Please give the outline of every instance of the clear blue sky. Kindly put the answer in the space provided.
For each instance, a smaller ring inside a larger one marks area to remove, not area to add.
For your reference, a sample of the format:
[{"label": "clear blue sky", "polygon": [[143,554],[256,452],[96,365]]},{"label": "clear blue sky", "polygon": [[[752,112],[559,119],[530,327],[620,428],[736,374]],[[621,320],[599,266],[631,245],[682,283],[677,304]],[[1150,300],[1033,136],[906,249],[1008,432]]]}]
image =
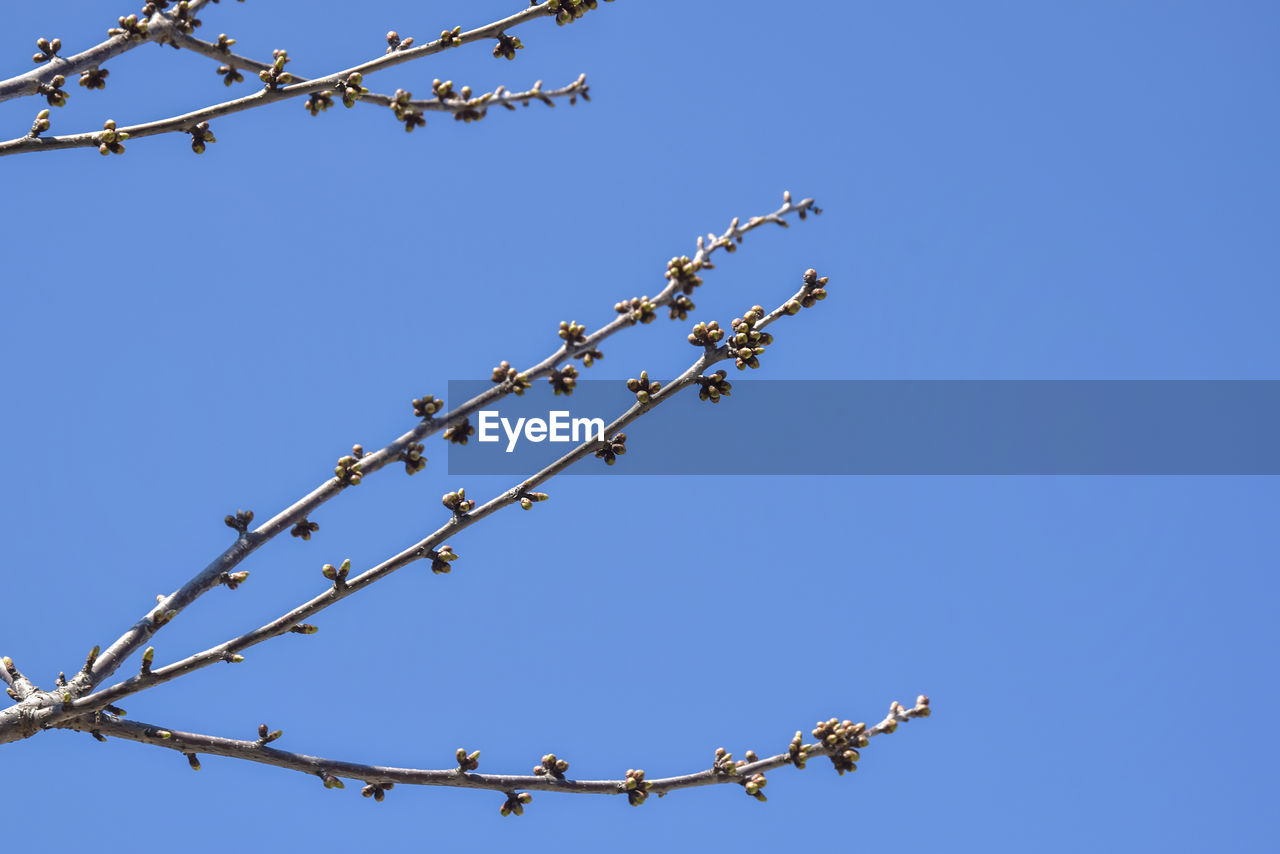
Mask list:
[{"label": "clear blue sky", "polygon": [[[587,72],[592,103],[502,112],[469,126],[434,116],[411,136],[372,106],[310,118],[297,101],[214,121],[218,143],[196,158],[180,136],[135,140],[121,158],[82,149],[0,161],[5,253],[2,446],[8,450],[0,518],[6,546],[0,649],[44,685],[110,639],[228,544],[223,515],[246,506],[264,518],[318,483],[354,440],[378,447],[411,426],[410,398],[548,354],[559,321],[607,322],[618,299],[660,290],[666,258],[693,251],[695,235],[777,206],[783,189],[819,199],[822,218],[755,235],[706,275],[695,315],[724,322],[753,303],[781,300],[810,265],[831,277],[831,299],[782,328],[759,376],[774,379],[1278,379],[1278,7],[1262,2],[731,3],[619,0],[565,28],[541,20],[517,32],[527,47],[509,64],[479,45],[370,77],[374,89],[428,92],[433,76],[481,88],[563,84]],[[95,843],[113,851],[143,838],[197,852],[262,842],[320,851],[377,845],[505,847],[559,842],[571,850],[706,851],[707,846],[1038,851],[1254,849],[1275,842],[1274,747],[1277,481],[1261,477],[575,477],[552,483],[534,512],[508,511],[451,542],[462,558],[448,577],[415,566],[320,616],[317,636],[289,636],[124,704],[132,717],[175,728],[252,738],[260,721],[285,730],[284,749],[386,764],[445,768],[458,746],[483,749],[482,769],[524,772],[553,750],[581,777],[674,774],[709,766],[715,747],[775,753],[821,716],[877,720],[890,702],[929,693],[936,713],[870,745],[852,778],[815,764],[771,773],[766,805],[728,786],[687,791],[632,809],[619,799],[537,795],[523,818],[499,818],[497,793],[399,788],[380,805],[290,772],[209,757],[196,775],[172,752],[56,731],[3,749],[0,789],[7,815],[38,834],[87,818]],[[445,518],[438,496],[461,485],[480,498],[506,487],[505,478],[449,479],[438,436],[414,479],[390,469],[322,509],[313,541],[277,540],[252,559],[244,588],[214,591],[155,640],[165,662],[257,625],[323,588],[319,565],[349,557],[360,569],[416,541]],[[231,34],[253,56],[284,46],[302,75],[334,71],[381,53],[387,29],[423,38],[518,11],[522,0],[457,4],[252,2],[208,7],[200,35]],[[73,86],[53,132],[85,131],[180,113],[228,95],[207,58],[147,45],[112,62],[104,93]],[[11,3],[0,41],[3,75],[25,71],[39,35],[87,46],[126,9],[81,2]],[[592,377],[668,376],[688,364],[687,324],[662,320],[610,340]],[[24,134],[40,102],[0,104],[5,138]],[[718,441],[692,422],[689,441]]]}]

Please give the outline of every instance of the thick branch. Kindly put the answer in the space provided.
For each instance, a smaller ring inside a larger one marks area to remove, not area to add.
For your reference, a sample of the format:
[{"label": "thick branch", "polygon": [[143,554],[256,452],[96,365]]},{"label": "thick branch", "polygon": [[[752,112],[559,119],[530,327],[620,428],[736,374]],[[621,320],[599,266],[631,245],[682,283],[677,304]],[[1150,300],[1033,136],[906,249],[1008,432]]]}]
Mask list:
[{"label": "thick branch", "polygon": [[[396,784],[484,789],[507,793],[524,790],[586,794],[620,795],[629,792],[628,779],[581,780],[548,774],[521,775],[483,774],[457,768],[434,770],[379,766],[293,753],[268,746],[264,739],[247,741],[183,732],[105,715],[89,715],[57,725],[61,727],[168,748],[189,755],[203,754],[225,756],[320,776],[330,786],[330,779],[343,777],[379,787]],[[752,776],[797,763],[797,756],[791,750],[764,758],[723,762],[718,759],[714,767],[671,777],[646,780],[640,771],[641,789],[647,796],[700,786],[736,783],[745,786]],[[844,722],[848,737],[823,738],[821,742],[799,745],[799,765],[820,756],[836,756],[848,750],[857,750],[871,737],[894,732],[900,723],[930,715],[929,699],[921,695],[912,709],[893,702],[886,717],[872,727]],[[823,722],[813,736],[821,737]]]},{"label": "thick branch", "polygon": [[40,689],[18,670],[11,658],[5,656],[0,661],[0,680],[4,681],[13,699],[20,701],[25,699]]}]

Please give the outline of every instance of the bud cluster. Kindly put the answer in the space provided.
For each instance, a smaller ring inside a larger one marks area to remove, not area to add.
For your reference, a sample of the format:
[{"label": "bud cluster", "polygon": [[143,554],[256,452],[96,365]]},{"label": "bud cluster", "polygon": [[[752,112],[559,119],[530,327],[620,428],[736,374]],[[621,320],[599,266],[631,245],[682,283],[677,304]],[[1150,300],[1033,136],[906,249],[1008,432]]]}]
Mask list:
[{"label": "bud cluster", "polygon": [[361,85],[363,77],[361,73],[357,72],[352,72],[342,84],[339,88],[343,103],[345,107],[350,108],[354,106],[355,102],[365,95],[369,93],[369,89]]},{"label": "bud cluster", "polygon": [[56,56],[62,45],[60,38],[55,38],[51,40],[43,38],[39,38],[36,43],[39,51],[32,56],[33,63],[40,64],[50,61]]},{"label": "bud cluster", "polygon": [[570,347],[584,343],[586,339],[586,329],[585,325],[579,324],[575,321],[566,322],[562,320],[559,325],[558,335]]},{"label": "bud cluster", "polygon": [[496,58],[505,58],[509,60],[514,60],[516,50],[523,49],[523,45],[518,37],[511,37],[504,33],[498,34],[498,41],[493,50],[493,56]]},{"label": "bud cluster", "polygon": [[617,457],[626,454],[626,433],[617,433],[614,437],[606,440],[604,446],[595,452],[596,457],[602,459],[609,465],[614,465]]},{"label": "bud cluster", "polygon": [[504,817],[513,813],[518,816],[523,814],[524,806],[530,802],[532,798],[531,794],[526,792],[517,794],[513,792],[508,795],[507,799],[500,809],[500,814]]},{"label": "bud cluster", "polygon": [[767,801],[767,798],[761,790],[768,784],[764,774],[757,773],[748,777],[742,782],[747,794],[762,802]]},{"label": "bud cluster", "polygon": [[470,424],[469,417],[464,417],[462,421],[450,427],[442,434],[444,439],[454,444],[466,445],[470,436],[474,435],[476,431],[475,427]]},{"label": "bud cluster", "polygon": [[346,586],[346,580],[350,571],[351,563],[349,559],[345,559],[340,566],[335,568],[332,564],[325,563],[322,568],[322,573],[324,577],[334,582],[335,588],[340,590]]},{"label": "bud cluster", "polygon": [[[825,299],[827,295],[826,286],[830,277],[818,277],[816,270],[810,268],[803,274],[804,292],[798,301],[803,308],[810,308],[818,301]],[[790,309],[787,313],[794,314]]]},{"label": "bud cluster", "polygon": [[131,39],[137,39],[141,40],[146,38],[148,25],[145,19],[141,20],[137,14],[118,17],[118,27],[108,29],[108,34],[112,36],[126,35]]},{"label": "bud cluster", "polygon": [[386,792],[394,787],[394,783],[387,782],[378,784],[367,784],[362,788],[361,793],[363,797],[372,797],[375,802],[383,802]]},{"label": "bud cluster", "polygon": [[645,780],[645,772],[641,769],[628,769],[625,776],[624,789],[628,796],[629,803],[633,806],[640,806],[648,797],[648,790],[652,787],[652,783]]},{"label": "bud cluster", "polygon": [[648,404],[651,400],[653,395],[657,394],[661,388],[661,383],[657,381],[651,381],[645,371],[642,371],[639,379],[632,378],[627,381],[627,388],[635,394],[637,401],[641,404]]},{"label": "bud cluster", "polygon": [[856,771],[856,764],[860,757],[858,749],[867,746],[866,725],[863,723],[854,723],[848,720],[840,721],[836,718],[832,718],[827,721],[818,723],[812,734],[816,738],[829,750],[828,755],[838,773],[842,775],[847,771],[851,772]]},{"label": "bud cluster", "polygon": [[[587,11],[594,10],[599,6],[597,0],[551,0],[548,4],[549,10],[554,11],[556,24],[561,25],[571,23],[585,15]],[[605,0],[605,2],[612,2],[612,0]]]},{"label": "bud cluster", "polygon": [[702,266],[694,263],[688,256],[672,257],[668,263],[665,278],[674,283],[679,291],[686,295],[691,295],[695,288],[702,284],[702,279],[696,274]]},{"label": "bud cluster", "polygon": [[732,754],[728,752],[722,747],[718,747],[715,752],[715,756],[712,769],[717,775],[724,776],[737,776],[737,764],[733,761]]},{"label": "bud cluster", "polygon": [[389,54],[396,51],[405,50],[411,47],[415,40],[411,37],[402,39],[396,31],[392,30],[386,34],[386,41],[388,45],[385,53]]},{"label": "bud cluster", "polygon": [[80,72],[79,85],[91,90],[98,90],[105,89],[106,83],[106,77],[109,76],[109,71],[95,66]]},{"label": "bud cluster", "polygon": [[578,374],[577,369],[570,363],[559,369],[553,369],[548,378],[555,395],[571,395],[575,386]]},{"label": "bud cluster", "polygon": [[718,403],[721,397],[729,396],[733,385],[726,380],[727,372],[722,369],[709,376],[699,376],[696,381],[700,384],[699,400],[709,400],[713,403]]},{"label": "bud cluster", "polygon": [[700,322],[695,325],[687,338],[691,345],[709,348],[716,346],[724,337],[724,330],[720,328],[718,322],[714,320],[708,323]]},{"label": "bud cluster", "polygon": [[223,77],[223,84],[228,87],[239,82],[243,82],[244,77],[236,67],[227,64],[217,66],[216,73]]},{"label": "bud cluster", "polygon": [[523,510],[530,510],[534,503],[548,500],[549,496],[545,493],[533,492],[526,492],[520,496],[519,502]]},{"label": "bud cluster", "polygon": [[117,131],[115,121],[108,119],[103,126],[103,131],[94,137],[94,141],[98,143],[99,153],[105,156],[109,154],[123,154],[125,150],[122,142],[130,137],[128,133]]},{"label": "bud cluster", "polygon": [[451,568],[450,563],[459,557],[453,550],[451,546],[445,545],[432,554],[432,564],[431,569],[434,574],[446,574],[450,572]]},{"label": "bud cluster", "polygon": [[64,75],[58,74],[53,77],[46,83],[39,83],[37,92],[44,95],[49,106],[58,107],[65,106],[68,95],[61,87],[66,83]]},{"label": "bud cluster", "polygon": [[424,450],[424,444],[411,442],[404,447],[399,456],[399,460],[404,464],[406,473],[412,475],[425,468],[427,460],[422,454]]},{"label": "bud cluster", "polygon": [[204,153],[207,144],[212,144],[216,142],[216,137],[210,132],[210,124],[207,120],[198,124],[188,132],[192,135],[191,147],[194,153],[199,154]]},{"label": "bud cluster", "polygon": [[804,769],[806,766],[807,753],[802,738],[802,732],[797,730],[788,748],[788,754],[791,762],[797,769]]},{"label": "bud cluster", "polygon": [[[170,14],[171,20],[183,34],[191,34],[194,29],[202,25],[202,21],[194,16],[187,0],[180,0]],[[147,6],[154,6],[153,2]],[[145,6],[143,12],[147,12]]]},{"label": "bud cluster", "polygon": [[353,446],[352,453],[341,457],[334,469],[334,474],[340,484],[353,486],[359,484],[363,477],[360,467],[360,461],[364,454],[363,447],[358,444]]},{"label": "bud cluster", "polygon": [[459,488],[458,490],[447,493],[442,497],[442,504],[453,512],[456,516],[463,516],[475,508],[475,500],[466,498],[464,488]]},{"label": "bud cluster", "polygon": [[33,138],[38,138],[41,133],[50,129],[50,110],[44,109],[39,112],[30,129],[29,136]]},{"label": "bud cluster", "polygon": [[417,127],[426,125],[425,119],[419,109],[412,104],[412,92],[398,88],[393,95],[389,106],[398,120],[404,124],[406,132],[411,132]]},{"label": "bud cluster", "polygon": [[620,314],[628,315],[632,321],[647,324],[655,321],[657,307],[648,296],[643,296],[615,303],[615,311]]},{"label": "bud cluster", "polygon": [[442,410],[444,406],[444,402],[439,398],[427,395],[421,398],[414,398],[411,402],[415,416],[425,419],[434,416],[434,414]]},{"label": "bud cluster", "polygon": [[309,541],[311,535],[318,531],[319,525],[304,518],[293,526],[290,532],[291,536],[299,538],[305,541]]},{"label": "bud cluster", "polygon": [[597,361],[603,359],[603,352],[597,349],[589,349],[575,354],[573,358],[582,360],[584,367],[591,367]]},{"label": "bud cluster", "polygon": [[273,61],[272,66],[259,72],[259,78],[270,91],[293,82],[293,76],[284,70],[285,65],[290,61],[287,55],[287,51],[283,49],[275,49],[273,53]]},{"label": "bud cluster", "polygon": [[540,764],[533,768],[533,774],[540,776],[549,776],[559,779],[564,779],[564,775],[569,767],[569,763],[565,760],[559,759],[553,752],[543,756]]},{"label": "bud cluster", "polygon": [[311,94],[304,103],[304,107],[313,117],[333,106],[332,90],[321,90],[323,91]]},{"label": "bud cluster", "polygon": [[730,346],[736,357],[736,366],[740,371],[748,367],[755,369],[759,367],[758,356],[764,353],[767,346],[772,343],[772,334],[754,328],[765,316],[764,308],[756,304],[741,318],[735,318],[731,324],[734,334],[730,341]]},{"label": "bud cluster", "polygon": [[246,581],[249,576],[250,572],[241,570],[234,572],[224,572],[220,581],[230,589],[235,590],[238,586]]},{"label": "bud cluster", "polygon": [[526,375],[520,373],[505,360],[493,369],[490,379],[496,384],[507,382],[512,383],[511,392],[521,397],[525,390],[531,387],[532,383]]},{"label": "bud cluster", "polygon": [[479,765],[478,759],[481,751],[477,750],[469,754],[465,749],[460,747],[456,752],[456,758],[458,763],[459,771],[464,772],[472,771],[477,769]]}]

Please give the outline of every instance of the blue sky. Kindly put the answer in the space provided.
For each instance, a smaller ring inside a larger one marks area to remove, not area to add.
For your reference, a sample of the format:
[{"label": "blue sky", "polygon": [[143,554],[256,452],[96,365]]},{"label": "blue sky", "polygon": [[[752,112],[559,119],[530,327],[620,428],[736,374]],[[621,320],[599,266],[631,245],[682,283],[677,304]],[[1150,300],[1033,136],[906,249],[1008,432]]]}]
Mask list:
[{"label": "blue sky", "polygon": [[[121,158],[86,150],[15,156],[0,163],[5,215],[4,445],[10,486],[0,501],[7,552],[0,649],[42,685],[79,662],[226,547],[225,513],[247,506],[264,518],[318,484],[353,441],[379,447],[412,425],[409,399],[549,354],[559,320],[606,323],[617,299],[659,291],[667,258],[693,251],[696,235],[778,206],[783,189],[819,200],[822,217],[754,234],[706,275],[695,316],[724,323],[753,303],[781,302],[810,265],[831,278],[829,300],[783,325],[759,375],[769,379],[1275,379],[1280,177],[1272,3],[728,3],[620,0],[563,29],[540,20],[517,31],[527,47],[510,63],[477,45],[370,77],[373,89],[428,92],[433,76],[481,88],[561,85],[587,73],[592,102],[495,114],[468,126],[436,116],[412,135],[372,106],[309,117],[295,101],[214,121],[218,142],[197,158],[180,136],[134,140]],[[523,818],[499,818],[497,793],[398,788],[380,805],[293,773],[209,757],[196,775],[172,752],[57,731],[5,748],[5,809],[41,833],[89,811],[96,842],[115,849],[145,834],[197,851],[276,841],[323,851],[373,844],[514,846],[554,839],[590,851],[705,850],[709,844],[962,850],[1198,850],[1271,842],[1276,793],[1265,713],[1274,703],[1277,482],[1265,477],[701,477],[565,477],[531,513],[507,511],[451,541],[462,558],[446,578],[414,566],[320,616],[317,636],[289,636],[125,703],[131,717],[175,728],[252,738],[260,721],[285,730],[284,749],[383,764],[446,768],[457,746],[483,749],[482,770],[526,771],[553,750],[581,777],[676,774],[709,766],[714,748],[781,752],[795,730],[832,715],[877,721],[890,701],[930,694],[935,713],[871,744],[852,778],[819,766],[771,773],[766,805],[725,786],[682,792],[633,810],[619,799],[537,795]],[[208,595],[156,638],[157,661],[170,661],[258,625],[322,589],[321,563],[372,565],[441,524],[440,494],[461,485],[479,499],[509,486],[503,477],[448,478],[439,436],[414,479],[391,468],[323,508],[314,540],[277,539],[248,562],[248,584]],[[299,74],[327,73],[380,54],[388,28],[421,38],[516,12],[522,3],[480,0],[448,8],[410,3],[221,3],[202,12],[204,38],[226,31],[251,56],[286,47]],[[167,117],[228,96],[207,58],[146,45],[112,62],[105,92],[73,87],[53,133]],[[12,4],[0,42],[4,76],[27,70],[36,37],[60,37],[69,49],[97,42],[116,15],[83,1]],[[591,378],[667,377],[688,366],[687,324],[662,320],[612,338]],[[41,104],[30,98],[0,105],[6,138],[23,134]],[[719,440],[691,422],[689,442]]]}]

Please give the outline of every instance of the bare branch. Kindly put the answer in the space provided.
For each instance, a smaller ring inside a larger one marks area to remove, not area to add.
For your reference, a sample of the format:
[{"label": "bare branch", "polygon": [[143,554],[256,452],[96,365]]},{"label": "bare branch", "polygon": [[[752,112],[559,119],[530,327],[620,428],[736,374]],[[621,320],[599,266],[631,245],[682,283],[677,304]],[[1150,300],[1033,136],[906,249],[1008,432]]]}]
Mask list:
[{"label": "bare branch", "polygon": [[5,655],[0,661],[0,680],[3,680],[8,687],[8,691],[12,699],[16,701],[22,701],[40,689],[19,671],[11,658]]},{"label": "bare branch", "polygon": [[627,795],[632,805],[638,805],[651,795],[700,786],[736,783],[757,799],[764,800],[765,772],[789,765],[804,768],[807,761],[826,755],[840,773],[856,770],[859,753],[871,737],[894,732],[900,723],[931,715],[928,697],[921,695],[910,709],[894,701],[885,718],[873,726],[834,719],[819,722],[812,735],[820,741],[804,744],[798,731],[787,751],[763,759],[747,750],[744,759],[735,761],[723,748],[716,750],[712,767],[672,777],[647,779],[643,771],[629,770],[623,779],[581,780],[565,777],[568,763],[547,755],[532,775],[476,774],[479,753],[458,749],[459,766],[447,769],[433,770],[379,766],[294,753],[266,746],[280,736],[279,731],[268,734],[266,724],[259,727],[260,738],[253,741],[232,739],[179,731],[99,714],[88,715],[58,724],[60,728],[92,733],[97,737],[113,737],[171,749],[186,754],[193,768],[199,769],[198,754],[219,755],[319,776],[328,788],[343,788],[338,777],[364,782],[366,795],[382,799],[377,792],[397,784],[482,789],[512,794],[520,790],[582,794]]},{"label": "bare branch", "polygon": [[[87,731],[100,741],[112,737],[179,750],[197,771],[201,753],[237,758],[315,775],[329,788],[343,788],[342,777],[364,782],[363,794],[380,801],[395,784],[478,788],[504,793],[501,814],[521,814],[535,791],[625,795],[633,806],[682,788],[733,783],[763,802],[766,772],[788,764],[802,770],[809,759],[825,755],[840,774],[855,770],[870,737],[895,731],[900,723],[930,714],[929,699],[921,694],[912,709],[893,702],[885,719],[873,726],[832,718],[818,723],[808,744],[798,731],[785,752],[762,759],[749,749],[739,761],[719,747],[709,767],[672,777],[647,779],[644,770],[630,769],[619,779],[583,780],[568,778],[569,762],[547,753],[531,775],[479,773],[479,751],[457,750],[457,767],[435,770],[377,766],[284,751],[272,746],[283,734],[260,725],[257,740],[230,739],[127,721],[113,702],[218,662],[242,663],[244,650],[285,633],[312,634],[317,627],[303,621],[412,563],[426,559],[435,573],[448,573],[457,556],[445,540],[517,502],[526,509],[548,496],[534,489],[592,454],[612,466],[627,451],[625,427],[693,385],[712,403],[731,392],[725,370],[703,373],[721,361],[734,360],[738,369],[756,368],[772,339],[768,326],[825,298],[827,281],[810,268],[798,292],[771,311],[754,305],[725,329],[699,322],[687,338],[700,355],[669,383],[652,382],[646,372],[626,383],[636,401],[604,428],[604,432],[479,506],[460,488],[442,497],[451,514],[444,524],[414,545],[362,572],[352,573],[350,560],[322,567],[328,589],[259,628],[162,667],[155,667],[155,648],[147,646],[135,675],[103,689],[102,685],[160,629],[215,586],[239,587],[249,575],[236,569],[245,558],[285,530],[306,541],[319,527],[308,517],[335,496],[392,463],[401,462],[410,475],[426,466],[421,440],[440,431],[445,439],[466,442],[470,415],[546,377],[559,393],[571,391],[578,373],[570,359],[582,359],[586,367],[602,356],[597,345],[623,328],[653,321],[660,307],[682,321],[694,307],[692,296],[717,249],[733,252],[746,233],[767,223],[787,227],[786,216],[821,213],[810,198],[794,204],[788,191],[779,210],[698,238],[695,255],[674,258],[667,264],[666,285],[655,295],[630,298],[615,304],[616,318],[591,333],[576,321],[560,323],[560,344],[549,356],[521,372],[504,361],[492,372],[493,387],[442,415],[443,402],[429,396],[414,400],[415,428],[370,455],[359,444],[337,461],[333,476],[255,529],[252,512],[240,510],[224,520],[237,533],[234,543],[174,593],[157,597],[157,604],[104,651],[95,645],[71,680],[59,673],[54,690],[45,692],[25,677],[8,657],[0,658],[0,675],[17,705],[0,710],[0,744],[53,728]],[[172,133],[189,134],[196,154],[215,141],[209,120],[304,95],[313,116],[341,101],[349,108],[361,100],[390,109],[408,132],[424,124],[426,112],[446,112],[465,122],[484,118],[489,108],[589,97],[584,75],[560,89],[496,90],[475,95],[470,88],[435,79],[429,97],[415,99],[410,92],[372,93],[362,84],[368,74],[483,39],[498,38],[493,56],[511,59],[522,45],[509,30],[541,16],[566,24],[597,7],[597,0],[535,0],[515,14],[464,33],[460,26],[441,31],[440,38],[420,46],[390,31],[384,56],[311,80],[287,71],[288,54],[277,49],[268,63],[234,53],[225,34],[215,43],[193,38],[194,14],[209,0],[169,3],[153,0],[138,15],[122,16],[106,42],[64,59],[61,39],[40,38],[33,60],[40,68],[0,83],[0,100],[39,94],[54,108],[66,102],[66,76],[79,71],[81,87],[104,88],[106,61],[146,41],[187,49],[218,60],[226,84],[242,81],[241,68],[257,72],[265,87],[251,94],[155,121],[119,126],[109,118],[100,131],[50,137],[51,110],[40,111],[25,136],[0,142],[0,154],[96,146],[102,154],[122,153],[131,138]]]},{"label": "bare branch", "polygon": [[[468,87],[463,87],[455,93],[449,88],[450,95],[427,99],[411,99],[397,102],[395,96],[371,92],[360,95],[358,103],[390,108],[395,104],[406,104],[421,112],[449,112],[465,120],[482,119],[490,106],[502,106],[511,109],[516,102],[526,106],[534,99],[552,106],[552,99],[566,97],[572,101],[580,95],[589,101],[585,73],[572,83],[559,89],[542,90],[540,80],[529,90],[514,93],[501,86],[493,91],[473,96]],[[228,72],[243,69],[257,72],[269,70],[272,64],[237,54],[215,43],[202,40],[176,30],[168,36],[169,42],[219,61]],[[333,93],[323,91],[312,95],[306,105],[313,115],[332,106]],[[299,83],[312,82],[308,79],[294,74],[293,79]]]},{"label": "bare branch", "polygon": [[[78,696],[110,676],[132,654],[140,649],[160,626],[156,624],[156,614],[179,613],[200,596],[222,583],[224,578],[259,547],[282,532],[294,528],[318,508],[343,491],[346,486],[336,475],[253,531],[243,530],[241,536],[209,565],[131,627],[99,656],[89,680],[74,684]],[[468,416],[518,389],[519,378],[529,381],[550,375],[557,365],[580,354],[591,352],[600,342],[619,331],[643,322],[641,310],[626,310],[609,323],[577,342],[566,341],[547,358],[438,418],[428,415],[414,428],[380,450],[363,455],[360,460],[362,479],[401,459],[406,449],[427,437],[462,422]],[[746,233],[767,223],[785,224],[785,217],[793,213],[803,219],[809,212],[820,213],[811,197],[794,204],[788,191],[781,207],[774,212],[749,219],[744,225],[735,217],[723,234],[697,238],[697,250],[692,259],[672,259],[687,262],[679,267],[685,277],[673,274],[661,293],[647,302],[656,307],[673,306],[691,286],[697,271],[714,267],[709,260],[718,248],[733,251]]]},{"label": "bare branch", "polygon": [[[47,63],[36,69],[0,82],[0,102],[27,95],[40,94],[42,86],[47,86],[55,76],[60,75],[66,77],[100,67],[110,59],[147,42],[146,38],[127,35],[114,36],[78,54],[68,57],[54,56]],[[172,21],[172,13],[158,13],[147,19],[147,29],[154,25],[158,33],[164,29],[164,24]],[[207,4],[210,0],[189,0],[188,10],[193,13]]]},{"label": "bare branch", "polygon": [[462,492],[445,495],[445,502],[455,513],[442,527],[407,549],[348,580],[349,561],[339,569],[326,564],[324,575],[335,582],[331,589],[259,628],[166,666],[146,671],[66,704],[49,722],[98,710],[148,688],[219,662],[242,662],[241,652],[255,645],[290,632],[321,611],[415,561],[431,558],[435,572],[447,572],[452,550],[444,544],[445,540],[501,509],[527,500],[536,488],[575,463],[593,454],[611,464],[615,456],[625,452],[626,435],[619,431],[686,388],[697,383],[707,386],[729,388],[722,371],[708,378],[701,375],[705,369],[721,361],[736,359],[740,369],[748,367],[772,340],[763,330],[783,316],[795,314],[825,297],[826,280],[811,269],[805,272],[801,289],[767,315],[758,305],[734,321],[734,337],[726,344],[717,346],[717,338],[702,343],[704,351],[686,371],[668,384],[650,388],[646,376],[643,390],[634,389],[638,402],[604,428],[605,441],[591,438],[543,469],[477,508]]},{"label": "bare branch", "polygon": [[50,137],[29,135],[0,143],[0,156],[40,150],[93,147],[108,153],[118,150],[110,146],[115,141],[169,133],[188,133],[212,119],[295,97],[346,87],[353,74],[360,76],[484,39],[495,38],[509,29],[536,18],[562,14],[560,0],[546,0],[510,16],[464,33],[459,28],[442,32],[441,38],[419,47],[394,51],[356,66],[308,82],[292,83],[292,75],[283,71],[283,65],[271,64],[279,74],[267,82],[267,87],[253,94],[166,119],[121,127],[103,128],[114,132],[108,137],[101,131]]},{"label": "bare branch", "polygon": [[[302,621],[349,594],[414,561],[430,557],[434,566],[453,557],[443,542],[448,535],[465,528],[505,506],[525,500],[537,485],[597,449],[597,443],[580,447],[535,476],[471,512],[455,516],[434,534],[389,560],[344,583],[285,616],[239,638],[160,669],[145,668],[144,673],[89,696],[84,695],[116,669],[153,634],[199,596],[223,582],[231,586],[244,581],[244,574],[230,571],[259,545],[292,525],[295,531],[306,522],[307,513],[352,483],[333,477],[293,506],[251,533],[247,529],[251,514],[241,513],[227,519],[241,534],[227,551],[173,595],[159,597],[159,604],[100,655],[92,656],[83,670],[54,694],[35,692],[16,706],[0,711],[0,743],[16,740],[85,712],[101,710],[122,697],[215,662],[243,660],[238,651],[285,632],[310,630]],[[694,258],[675,258],[668,265],[668,286],[653,300],[640,298],[618,305],[619,317],[591,335],[567,336],[559,349],[532,369],[504,380],[440,420],[427,416],[415,429],[381,451],[361,458],[362,477],[402,458],[402,451],[420,438],[461,422],[467,415],[517,389],[531,376],[551,375],[566,358],[586,351],[619,329],[651,319],[653,306],[671,304],[674,316],[679,299],[701,282],[695,271],[713,266],[708,259],[718,247],[731,251],[746,232],[766,223],[785,224],[781,217],[793,212],[802,217],[815,207],[811,198],[795,204],[786,192],[783,207],[771,214],[753,218],[743,225],[736,218],[722,235],[700,238]],[[622,439],[616,432],[669,395],[699,380],[696,374],[706,366],[735,355],[726,348],[708,349],[694,366],[661,393],[633,407],[607,428],[611,443]],[[755,323],[758,331],[798,306],[794,298]],[[811,270],[798,296],[812,301],[819,281]]]}]

